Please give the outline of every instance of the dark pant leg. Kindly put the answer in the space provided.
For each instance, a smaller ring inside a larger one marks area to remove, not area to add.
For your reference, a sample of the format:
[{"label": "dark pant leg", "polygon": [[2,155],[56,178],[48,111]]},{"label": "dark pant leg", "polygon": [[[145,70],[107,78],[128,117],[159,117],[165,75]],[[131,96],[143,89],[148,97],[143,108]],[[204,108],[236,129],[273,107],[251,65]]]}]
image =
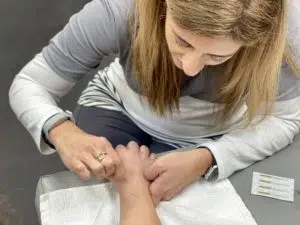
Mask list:
[{"label": "dark pant leg", "polygon": [[78,105],[73,113],[77,126],[86,132],[93,135],[98,136],[106,137],[111,143],[115,147],[120,144],[127,145],[129,141],[134,141],[141,145],[145,145],[149,147],[152,141],[152,137],[143,131],[136,125],[124,114],[118,111],[110,110],[97,107],[87,107]]},{"label": "dark pant leg", "polygon": [[111,143],[115,148],[118,144],[127,145],[129,141],[134,141],[141,145],[145,145],[149,147],[152,152],[157,153],[161,153],[167,151],[173,150],[175,148],[163,143],[152,141],[152,137],[138,127],[132,120],[122,113],[118,111],[110,110],[97,107],[88,107],[77,105],[77,106],[74,112],[74,118],[77,125],[79,127],[86,132],[93,135],[98,136],[106,137]]},{"label": "dark pant leg", "polygon": [[167,144],[154,141],[153,141],[150,146],[149,148],[152,150],[150,151],[157,154],[162,153],[168,151],[170,151],[176,149],[172,146],[168,145]]}]

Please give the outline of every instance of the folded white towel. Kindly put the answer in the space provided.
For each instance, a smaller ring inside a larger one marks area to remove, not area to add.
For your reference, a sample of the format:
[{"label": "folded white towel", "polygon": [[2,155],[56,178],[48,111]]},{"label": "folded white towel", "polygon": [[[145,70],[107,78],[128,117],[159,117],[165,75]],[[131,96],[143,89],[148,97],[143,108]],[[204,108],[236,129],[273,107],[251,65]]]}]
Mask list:
[{"label": "folded white towel", "polygon": [[[157,211],[163,225],[257,225],[254,219],[228,179],[217,183],[210,183],[203,181],[198,181],[191,185],[180,194],[172,200],[167,202],[161,202],[158,207]],[[41,219],[42,225],[115,225],[119,224],[119,198],[118,194],[111,183],[104,183],[98,185],[65,189],[48,193],[40,196],[40,201]]]}]

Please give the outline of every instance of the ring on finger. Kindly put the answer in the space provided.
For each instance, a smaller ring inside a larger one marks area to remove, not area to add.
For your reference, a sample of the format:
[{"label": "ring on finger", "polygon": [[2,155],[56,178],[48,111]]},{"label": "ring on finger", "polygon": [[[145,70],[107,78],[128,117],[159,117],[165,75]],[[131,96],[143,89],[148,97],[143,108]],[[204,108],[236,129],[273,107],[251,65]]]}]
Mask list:
[{"label": "ring on finger", "polygon": [[102,152],[98,154],[95,158],[101,163],[107,155],[107,153],[103,152]]}]

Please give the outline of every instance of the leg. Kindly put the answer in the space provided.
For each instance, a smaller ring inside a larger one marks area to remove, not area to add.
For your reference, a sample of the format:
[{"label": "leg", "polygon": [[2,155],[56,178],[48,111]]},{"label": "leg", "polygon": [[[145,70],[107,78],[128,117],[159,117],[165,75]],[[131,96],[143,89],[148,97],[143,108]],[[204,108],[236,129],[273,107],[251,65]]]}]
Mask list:
[{"label": "leg", "polygon": [[149,148],[151,151],[152,152],[157,154],[173,150],[176,149],[172,146],[168,145],[164,143],[156,142],[158,141],[153,141],[150,146]]},{"label": "leg", "polygon": [[117,111],[94,107],[87,107],[78,105],[74,112],[74,116],[77,126],[86,132],[93,135],[98,136],[106,137],[111,143],[115,147],[120,144],[127,145],[129,141],[134,141],[141,145],[145,145],[149,147],[152,141],[152,137],[143,131],[136,125],[125,115]]}]

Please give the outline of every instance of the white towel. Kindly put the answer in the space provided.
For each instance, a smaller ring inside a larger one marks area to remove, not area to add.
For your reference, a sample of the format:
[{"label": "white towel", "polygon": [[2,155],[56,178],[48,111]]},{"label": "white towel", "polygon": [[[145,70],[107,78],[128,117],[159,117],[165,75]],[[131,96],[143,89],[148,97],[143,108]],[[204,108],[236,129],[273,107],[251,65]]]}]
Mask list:
[{"label": "white towel", "polygon": [[[191,185],[180,194],[172,200],[167,202],[161,202],[157,208],[157,211],[163,225],[253,225],[257,225],[251,214],[228,179],[217,183],[210,183],[203,181],[198,181]],[[40,201],[41,219],[42,225],[119,225],[119,219],[120,207],[118,194],[111,183],[103,183],[103,184],[59,190],[45,194],[40,196]]]}]

